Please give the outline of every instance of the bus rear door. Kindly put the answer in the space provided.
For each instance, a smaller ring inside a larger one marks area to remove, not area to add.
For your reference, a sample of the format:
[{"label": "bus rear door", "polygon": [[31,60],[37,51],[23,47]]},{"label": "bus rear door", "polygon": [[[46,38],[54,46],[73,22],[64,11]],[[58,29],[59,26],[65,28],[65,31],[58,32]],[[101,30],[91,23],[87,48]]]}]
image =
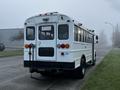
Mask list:
[{"label": "bus rear door", "polygon": [[56,32],[57,26],[56,28],[56,23],[51,23],[53,24],[49,23],[51,24],[41,24],[37,26],[37,35],[38,33],[37,38],[37,60],[40,61],[56,61],[56,56],[57,58],[56,53]]}]

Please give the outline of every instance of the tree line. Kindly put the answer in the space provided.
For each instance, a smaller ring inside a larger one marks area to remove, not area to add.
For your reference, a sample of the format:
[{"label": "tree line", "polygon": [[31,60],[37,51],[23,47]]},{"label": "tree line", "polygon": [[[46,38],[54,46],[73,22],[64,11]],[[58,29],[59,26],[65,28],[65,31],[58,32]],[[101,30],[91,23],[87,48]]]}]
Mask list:
[{"label": "tree line", "polygon": [[[115,27],[114,25],[114,30],[111,32],[113,33],[109,35],[112,35],[111,39],[110,39],[112,43],[112,46],[115,47],[120,47],[120,31],[118,23]],[[104,47],[108,46],[108,40],[105,32],[103,31],[105,30],[101,30],[101,31],[98,36],[99,36],[99,41],[98,46],[100,47]],[[24,36],[24,32],[23,31],[19,31],[17,34],[10,38],[12,42],[13,41],[18,40],[16,41],[20,40],[23,40]]]},{"label": "tree line", "polygon": [[120,31],[118,23],[114,28],[113,32],[112,33],[112,43],[113,47],[119,47],[120,49]]}]

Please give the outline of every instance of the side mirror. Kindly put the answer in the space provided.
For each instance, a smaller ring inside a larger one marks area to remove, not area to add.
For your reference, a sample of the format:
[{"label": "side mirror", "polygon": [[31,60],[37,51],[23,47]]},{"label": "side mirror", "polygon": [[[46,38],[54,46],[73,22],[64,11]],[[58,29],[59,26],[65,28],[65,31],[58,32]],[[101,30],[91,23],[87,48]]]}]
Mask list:
[{"label": "side mirror", "polygon": [[98,40],[98,35],[96,35],[96,40]]},{"label": "side mirror", "polygon": [[98,43],[98,35],[96,35],[96,43]]}]

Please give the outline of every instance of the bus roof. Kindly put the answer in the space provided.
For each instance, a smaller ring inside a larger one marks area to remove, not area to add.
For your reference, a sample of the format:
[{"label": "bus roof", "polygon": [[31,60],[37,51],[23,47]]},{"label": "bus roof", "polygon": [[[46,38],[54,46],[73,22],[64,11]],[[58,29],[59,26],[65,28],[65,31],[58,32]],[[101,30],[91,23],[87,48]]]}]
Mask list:
[{"label": "bus roof", "polygon": [[[38,19],[42,19],[46,18],[47,20],[47,18],[51,18],[51,21],[49,22],[55,21],[53,22],[57,22],[61,20],[68,20],[72,21],[73,20],[69,17],[63,14],[61,14],[57,12],[48,12],[50,13],[41,14],[34,16],[33,16],[29,18],[25,21],[27,23],[31,21],[36,21],[34,20],[40,18]],[[41,21],[39,20],[39,22],[42,22],[42,20]],[[59,19],[58,20],[58,18],[59,18]]]},{"label": "bus roof", "polygon": [[[50,22],[56,22],[63,21],[63,20],[68,22],[72,22],[76,25],[85,30],[91,33],[91,34],[95,34],[93,32],[93,30],[88,29],[82,25],[82,23],[77,22],[79,21],[74,20],[68,16],[57,12],[48,12],[48,13],[36,15],[37,16],[33,16],[29,18],[25,21],[25,24],[29,24],[27,23],[32,24],[37,24],[46,22],[48,19]],[[51,20],[49,20],[49,19],[50,19]]]}]

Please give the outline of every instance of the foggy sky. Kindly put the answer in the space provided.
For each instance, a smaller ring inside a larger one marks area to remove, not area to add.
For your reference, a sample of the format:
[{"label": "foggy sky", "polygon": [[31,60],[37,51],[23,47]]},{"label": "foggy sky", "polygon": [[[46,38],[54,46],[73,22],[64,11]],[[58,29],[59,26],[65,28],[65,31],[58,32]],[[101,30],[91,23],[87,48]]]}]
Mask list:
[{"label": "foggy sky", "polygon": [[120,0],[105,0],[107,1],[111,4],[111,8],[112,7],[120,12]]},{"label": "foggy sky", "polygon": [[109,22],[113,24],[113,25],[120,24],[120,1],[118,0],[0,0],[0,29],[3,28],[19,28],[23,27],[24,22],[28,17],[36,15],[41,13],[52,12],[58,12],[63,13],[67,15],[76,19],[84,25],[90,29],[94,29],[98,34],[101,30],[105,30],[109,39],[110,39],[112,30],[112,27],[109,25],[105,24],[105,22]]}]

